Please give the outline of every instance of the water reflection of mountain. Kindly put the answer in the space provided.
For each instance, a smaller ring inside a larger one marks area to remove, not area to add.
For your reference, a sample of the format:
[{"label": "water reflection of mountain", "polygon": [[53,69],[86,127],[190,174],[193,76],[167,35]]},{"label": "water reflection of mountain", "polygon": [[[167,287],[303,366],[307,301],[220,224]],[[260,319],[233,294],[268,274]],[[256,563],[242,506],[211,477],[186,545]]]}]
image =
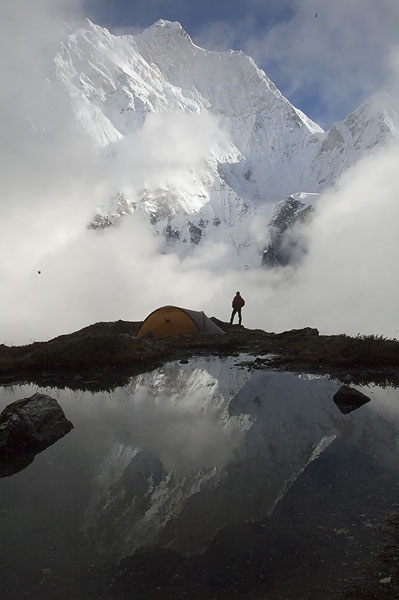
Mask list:
[{"label": "water reflection of mountain", "polygon": [[219,529],[228,524],[265,519],[302,471],[338,436],[354,442],[364,451],[388,459],[396,455],[397,423],[372,415],[372,403],[349,415],[342,415],[331,399],[340,385],[326,378],[263,371],[251,372],[233,366],[234,359],[221,360],[203,358],[187,364],[172,363],[151,373],[134,378],[123,393],[122,409],[113,446],[99,465],[90,502],[83,520],[85,534],[100,552],[120,557],[129,555],[142,546],[161,545],[186,554],[201,553]]}]

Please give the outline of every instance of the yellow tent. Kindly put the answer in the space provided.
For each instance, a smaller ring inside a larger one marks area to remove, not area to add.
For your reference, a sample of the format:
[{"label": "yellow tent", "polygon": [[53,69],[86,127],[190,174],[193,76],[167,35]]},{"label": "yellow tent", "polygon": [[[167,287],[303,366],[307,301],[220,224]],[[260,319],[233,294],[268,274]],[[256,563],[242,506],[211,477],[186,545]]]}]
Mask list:
[{"label": "yellow tent", "polygon": [[206,316],[204,312],[188,310],[183,308],[172,306],[165,306],[157,309],[148,315],[141,325],[135,337],[159,337],[176,335],[181,334],[197,335],[202,334],[224,334],[224,331],[215,324],[211,319]]}]

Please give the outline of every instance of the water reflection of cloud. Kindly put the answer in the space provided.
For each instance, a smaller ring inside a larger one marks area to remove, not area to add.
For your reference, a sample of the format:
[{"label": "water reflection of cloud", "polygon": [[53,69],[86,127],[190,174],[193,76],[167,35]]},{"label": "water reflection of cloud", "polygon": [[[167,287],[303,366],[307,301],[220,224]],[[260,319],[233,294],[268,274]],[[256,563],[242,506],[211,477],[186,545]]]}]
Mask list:
[{"label": "water reflection of cloud", "polygon": [[232,421],[225,421],[221,417],[221,406],[218,411],[204,410],[203,403],[190,402],[183,392],[177,400],[171,389],[170,395],[163,393],[154,395],[153,391],[149,388],[140,387],[127,407],[123,405],[118,406],[117,411],[114,407],[107,418],[107,423],[112,426],[116,436],[121,435],[127,444],[144,452],[157,455],[167,471],[177,470],[187,472],[208,468],[221,468],[231,460],[239,450],[243,435],[242,424],[236,426]]},{"label": "water reflection of cloud", "polygon": [[[251,371],[233,366],[239,359],[203,358],[191,359],[189,364],[170,363],[155,371],[133,378],[128,386],[109,394],[73,393],[69,389],[52,392],[75,425],[73,432],[50,451],[48,460],[65,466],[56,471],[47,469],[46,456],[32,465],[37,486],[54,476],[73,482],[84,474],[84,488],[70,485],[83,508],[79,516],[83,533],[101,553],[126,556],[142,545],[164,544],[185,554],[203,550],[220,527],[245,520],[255,522],[267,518],[310,463],[318,462],[322,471],[325,450],[333,446],[337,437],[367,454],[371,461],[382,468],[397,468],[399,417],[398,390],[360,388],[372,401],[350,415],[342,415],[333,402],[333,395],[341,384],[328,378],[266,371]],[[64,505],[61,496],[55,500],[62,512]],[[11,394],[3,392],[3,396],[12,399]],[[16,389],[19,398],[25,395]]]}]

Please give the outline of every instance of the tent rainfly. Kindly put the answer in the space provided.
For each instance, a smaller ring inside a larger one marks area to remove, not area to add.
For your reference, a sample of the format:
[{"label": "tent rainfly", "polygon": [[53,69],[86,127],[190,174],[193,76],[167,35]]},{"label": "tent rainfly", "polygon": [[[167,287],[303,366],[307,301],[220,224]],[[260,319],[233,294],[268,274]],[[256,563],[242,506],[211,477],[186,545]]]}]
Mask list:
[{"label": "tent rainfly", "polygon": [[201,311],[195,311],[173,306],[165,306],[157,309],[148,315],[141,325],[135,337],[156,337],[171,336],[181,334],[197,335],[202,334],[224,334],[224,331],[220,328],[208,317]]}]

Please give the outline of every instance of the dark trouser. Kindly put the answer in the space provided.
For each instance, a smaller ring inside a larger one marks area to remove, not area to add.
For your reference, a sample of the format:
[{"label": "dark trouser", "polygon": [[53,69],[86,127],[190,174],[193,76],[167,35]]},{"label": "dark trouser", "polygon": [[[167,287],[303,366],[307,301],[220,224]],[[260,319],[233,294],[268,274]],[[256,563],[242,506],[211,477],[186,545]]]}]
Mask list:
[{"label": "dark trouser", "polygon": [[231,323],[232,325],[235,314],[238,314],[239,324],[240,325],[241,325],[242,317],[241,312],[241,308],[233,308],[230,320],[230,325]]}]

